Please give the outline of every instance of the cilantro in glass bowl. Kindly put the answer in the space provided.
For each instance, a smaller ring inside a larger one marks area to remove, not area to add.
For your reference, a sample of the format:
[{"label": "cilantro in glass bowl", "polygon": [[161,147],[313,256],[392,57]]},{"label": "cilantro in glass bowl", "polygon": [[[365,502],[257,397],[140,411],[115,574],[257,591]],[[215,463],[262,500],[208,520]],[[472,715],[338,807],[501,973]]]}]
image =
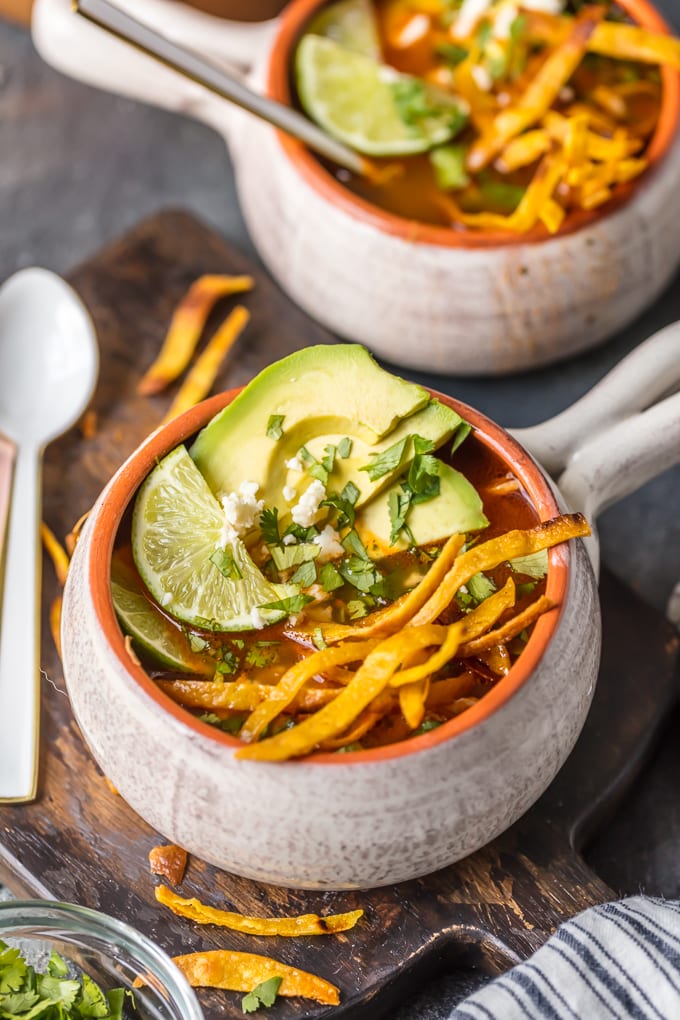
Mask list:
[{"label": "cilantro in glass bowl", "polygon": [[80,1020],[87,1017],[102,1020],[205,1020],[194,993],[181,973],[167,956],[149,939],[128,925],[101,913],[72,904],[33,900],[0,902],[0,1015],[23,1020]]}]

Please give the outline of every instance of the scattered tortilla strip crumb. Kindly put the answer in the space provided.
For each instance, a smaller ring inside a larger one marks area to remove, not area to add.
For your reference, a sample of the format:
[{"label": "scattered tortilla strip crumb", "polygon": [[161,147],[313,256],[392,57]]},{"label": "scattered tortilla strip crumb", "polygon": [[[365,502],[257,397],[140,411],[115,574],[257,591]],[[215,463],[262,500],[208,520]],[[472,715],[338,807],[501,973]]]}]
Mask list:
[{"label": "scattered tortilla strip crumb", "polygon": [[164,424],[176,417],[206,397],[212,387],[223,360],[249,321],[251,315],[244,306],[238,305],[231,312],[225,321],[213,336],[205,349],[198,358],[184,381],[163,421]]},{"label": "scattered tortilla strip crumb", "polygon": [[154,889],[157,901],[168,907],[176,914],[200,924],[212,924],[251,935],[296,937],[306,935],[327,935],[346,931],[352,929],[363,914],[363,910],[357,910],[343,914],[321,916],[314,914],[301,915],[292,917],[264,918],[248,916],[207,906],[195,898],[185,899],[178,896],[165,886],[160,885]]},{"label": "scattered tortilla strip crumb", "polygon": [[72,556],[80,536],[81,531],[92,510],[88,510],[78,519],[65,539],[65,545],[69,555]]},{"label": "scattered tortilla strip crumb", "polygon": [[139,658],[134,650],[132,639],[130,635],[126,635],[124,641],[126,651],[133,663],[138,666],[141,666],[141,662]]},{"label": "scattered tortilla strip crumb", "polygon": [[290,997],[300,996],[327,1005],[338,1005],[340,1001],[338,988],[316,975],[283,964],[271,958],[259,955],[225,950],[216,950],[174,957],[173,961],[184,975],[192,987],[204,987],[217,988],[239,992],[249,992],[259,984],[273,977],[283,977],[282,982],[278,990],[278,995]]},{"label": "scattered tortilla strip crumb", "polygon": [[184,849],[174,844],[154,846],[150,851],[148,856],[150,867],[152,873],[166,878],[171,884],[176,886],[181,883],[187,866],[188,854]]},{"label": "scattered tortilla strip crumb", "polygon": [[87,440],[93,439],[96,436],[98,423],[97,414],[95,410],[91,408],[85,412],[81,419],[80,418],[79,426],[82,437]]},{"label": "scattered tortilla strip crumb", "polygon": [[66,582],[70,561],[68,554],[46,523],[42,521],[40,527],[41,538],[45,549],[52,561],[59,583],[63,586]]},{"label": "scattered tortilla strip crumb", "polygon": [[49,619],[51,633],[60,661],[62,658],[61,635],[62,601],[62,596],[58,595],[53,601],[50,608]]},{"label": "scattered tortilla strip crumb", "polygon": [[163,390],[183,372],[191,359],[210,313],[218,300],[226,296],[250,290],[254,284],[253,277],[247,276],[204,275],[193,283],[174,312],[167,335],[157,358],[138,384],[137,392],[142,395],[154,394]]},{"label": "scattered tortilla strip crumb", "polygon": [[108,777],[104,776],[105,782],[111,793],[116,796],[119,796],[119,792],[115,786],[112,782]]}]

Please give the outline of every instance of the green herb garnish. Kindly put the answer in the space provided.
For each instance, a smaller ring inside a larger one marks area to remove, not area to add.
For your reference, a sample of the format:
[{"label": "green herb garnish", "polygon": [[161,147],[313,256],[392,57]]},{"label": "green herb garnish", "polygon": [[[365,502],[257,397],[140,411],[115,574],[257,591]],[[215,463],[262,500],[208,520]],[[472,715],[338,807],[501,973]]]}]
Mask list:
[{"label": "green herb garnish", "polygon": [[290,580],[292,584],[297,584],[306,589],[316,582],[317,577],[316,566],[313,560],[309,560],[302,563],[293,575]]},{"label": "green herb garnish", "polygon": [[349,437],[344,437],[337,446],[337,456],[342,459],[347,459],[351,453],[353,445],[353,440]]},{"label": "green herb garnish", "polygon": [[344,580],[332,563],[325,563],[322,567],[319,573],[319,581],[325,592],[329,593],[339,588],[344,584]]},{"label": "green herb garnish", "polygon": [[282,426],[285,419],[285,415],[279,415],[273,414],[269,416],[266,433],[269,438],[276,441],[280,439],[283,434]]},{"label": "green herb garnish", "polygon": [[225,549],[217,549],[209,558],[210,562],[214,565],[227,580],[240,580],[243,576],[232,554]]},{"label": "green herb garnish", "polygon": [[469,54],[468,50],[461,46],[446,42],[440,42],[435,47],[435,52],[448,64],[453,67],[457,66],[461,62],[466,59]]},{"label": "green herb garnish", "polygon": [[466,170],[466,164],[467,148],[463,145],[444,145],[431,151],[429,157],[438,187],[444,190],[458,190],[466,187],[471,182]]},{"label": "green herb garnish", "polygon": [[318,650],[325,650],[328,646],[324,638],[322,629],[320,626],[315,628],[312,637],[313,642],[315,646]]},{"label": "green herb garnish", "polygon": [[312,543],[299,543],[297,544],[276,546],[272,548],[272,558],[278,570],[283,571],[315,559],[320,554],[320,546]]},{"label": "green herb garnish", "polygon": [[326,499],[322,501],[321,506],[327,506],[333,508],[337,511],[337,523],[339,527],[353,527],[355,518],[355,505],[360,495],[360,491],[353,482],[348,481],[340,494],[334,493],[328,494]]},{"label": "green herb garnish", "polygon": [[287,614],[295,614],[301,611],[314,598],[301,593],[299,594],[259,606],[258,609],[265,610],[279,611]]},{"label": "green herb garnish", "polygon": [[407,436],[386,450],[379,454],[372,454],[370,463],[359,468],[368,473],[370,481],[375,481],[384,476],[393,472],[399,467],[402,462],[410,436]]},{"label": "green herb garnish", "polygon": [[481,573],[476,573],[467,583],[468,591],[476,604],[478,605],[492,595],[498,589],[493,581]]},{"label": "green herb garnish", "polygon": [[535,553],[520,557],[517,557],[509,561],[510,566],[513,571],[527,576],[537,580],[546,576],[548,571],[548,554],[547,550],[540,550]]},{"label": "green herb garnish", "polygon": [[283,979],[282,977],[273,977],[259,984],[251,991],[244,996],[242,1000],[242,1010],[244,1014],[255,1012],[261,1008],[270,1008],[274,1003],[277,997],[278,991]]},{"label": "green herb garnish", "polygon": [[279,529],[278,514],[279,512],[277,507],[270,507],[263,510],[261,514],[259,524],[263,539],[266,544],[271,546],[280,544],[281,538]]},{"label": "green herb garnish", "polygon": [[342,540],[341,543],[347,552],[365,561],[370,562],[370,557],[356,530],[352,529]]}]

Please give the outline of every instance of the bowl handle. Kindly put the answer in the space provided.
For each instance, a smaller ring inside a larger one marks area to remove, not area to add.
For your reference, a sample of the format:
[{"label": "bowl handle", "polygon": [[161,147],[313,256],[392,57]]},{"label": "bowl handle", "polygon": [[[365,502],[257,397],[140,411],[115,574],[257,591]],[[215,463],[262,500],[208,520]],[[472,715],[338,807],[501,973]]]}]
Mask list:
[{"label": "bowl handle", "polygon": [[[92,85],[136,99],[195,117],[224,133],[230,127],[232,107],[201,86],[185,78],[94,25],[73,11],[71,0],[36,0],[33,10],[32,25],[33,41],[44,60],[62,72]],[[276,25],[276,20],[259,23],[242,23],[223,20],[168,0],[117,0],[117,6],[176,41],[191,47],[233,71],[249,72],[266,56]]]},{"label": "bowl handle", "polygon": [[557,481],[558,487],[569,504],[594,519],[602,510],[631,493],[660,473],[680,461],[680,392],[670,397],[680,386],[680,321],[665,328],[638,346],[583,397],[562,413],[535,427],[512,430],[513,434]]}]

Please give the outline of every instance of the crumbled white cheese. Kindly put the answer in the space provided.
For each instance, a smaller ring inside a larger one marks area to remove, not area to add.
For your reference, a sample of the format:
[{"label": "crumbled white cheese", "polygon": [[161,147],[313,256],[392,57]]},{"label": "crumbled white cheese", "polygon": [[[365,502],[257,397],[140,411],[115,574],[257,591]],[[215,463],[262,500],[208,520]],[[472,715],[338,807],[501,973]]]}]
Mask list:
[{"label": "crumbled white cheese", "polygon": [[296,543],[296,537],[292,534],[288,534],[283,537],[282,541],[285,546],[289,546]]},{"label": "crumbled white cheese", "polygon": [[493,26],[493,36],[497,39],[509,39],[511,34],[511,28],[518,16],[518,9],[513,3],[501,5],[496,15]]},{"label": "crumbled white cheese", "polygon": [[254,629],[262,629],[268,624],[259,607],[254,607],[250,614],[251,624]]},{"label": "crumbled white cheese", "polygon": [[304,470],[304,466],[300,457],[298,455],[286,461],[285,465],[288,470],[297,472],[298,473],[302,473]]},{"label": "crumbled white cheese", "polygon": [[172,594],[166,591],[163,595],[161,599],[161,606],[167,606],[172,600]]},{"label": "crumbled white cheese", "polygon": [[326,525],[319,535],[313,539],[313,543],[320,547],[320,551],[316,561],[318,565],[340,557],[346,552],[340,542],[340,537],[337,531],[330,525]]},{"label": "crumbled white cheese", "polygon": [[292,518],[294,523],[302,527],[308,527],[313,524],[319,509],[320,504],[326,495],[326,490],[323,484],[316,478],[305,491],[300,498],[298,502],[292,509]]},{"label": "crumbled white cheese", "polygon": [[471,69],[471,74],[475,83],[480,90],[488,92],[493,88],[493,81],[491,76],[487,69],[481,65],[474,65]]},{"label": "crumbled white cheese", "polygon": [[430,18],[425,14],[419,13],[410,17],[394,41],[396,44],[397,48],[406,49],[413,45],[429,33],[431,25]]},{"label": "crumbled white cheese", "polygon": [[290,503],[294,501],[296,497],[297,493],[295,487],[287,485],[283,487],[282,493],[285,500]]},{"label": "crumbled white cheese", "polygon": [[521,0],[521,6],[526,10],[544,13],[551,15],[558,15],[564,12],[566,5],[566,0]]},{"label": "crumbled white cheese", "polygon": [[451,28],[451,34],[458,39],[466,39],[472,34],[478,22],[491,6],[493,0],[464,0],[456,19]]},{"label": "crumbled white cheese", "polygon": [[240,484],[238,492],[233,492],[221,498],[225,519],[218,545],[222,548],[243,535],[255,524],[264,507],[264,501],[255,499],[260,485],[255,482],[244,481]]},{"label": "crumbled white cheese", "polygon": [[379,80],[385,83],[390,84],[398,82],[402,80],[402,75],[395,69],[387,65],[379,65],[378,70],[378,76]]}]

